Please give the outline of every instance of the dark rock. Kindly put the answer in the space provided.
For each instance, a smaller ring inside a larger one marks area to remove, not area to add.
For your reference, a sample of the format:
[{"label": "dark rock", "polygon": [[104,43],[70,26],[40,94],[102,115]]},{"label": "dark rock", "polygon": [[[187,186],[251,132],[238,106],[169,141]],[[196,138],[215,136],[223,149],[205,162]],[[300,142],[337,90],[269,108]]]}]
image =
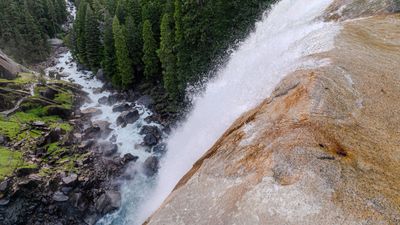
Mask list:
[{"label": "dark rock", "polygon": [[158,142],[158,141],[157,137],[152,134],[148,134],[144,137],[143,141],[144,139],[144,144],[148,146],[155,146]]},{"label": "dark rock", "polygon": [[93,215],[89,215],[84,218],[84,222],[88,225],[92,225],[96,224],[96,223],[99,218],[100,217],[96,214],[91,214]]},{"label": "dark rock", "polygon": [[8,137],[3,135],[0,135],[0,145],[6,145],[9,141]]},{"label": "dark rock", "polygon": [[144,165],[143,163],[144,173],[148,176],[153,176],[158,172],[159,166],[159,161],[157,157],[153,156],[151,156],[145,160]]},{"label": "dark rock", "polygon": [[120,104],[113,107],[112,111],[115,112],[119,112],[128,111],[130,108],[131,110],[131,108],[130,104],[124,103],[125,104]]},{"label": "dark rock", "polygon": [[148,95],[145,95],[141,97],[137,100],[137,103],[146,107],[149,107],[154,104],[154,100]]},{"label": "dark rock", "polygon": [[98,101],[98,103],[104,105],[108,104],[108,97],[105,96],[101,97]]},{"label": "dark rock", "polygon": [[84,140],[89,139],[96,139],[101,137],[101,128],[97,126],[92,126],[84,130],[83,140],[84,138]]},{"label": "dark rock", "polygon": [[100,136],[103,138],[105,138],[109,136],[109,135],[112,131],[112,129],[110,127],[111,124],[109,122],[100,120],[97,120],[92,123],[94,127],[96,127],[100,128]]},{"label": "dark rock", "polygon": [[113,135],[112,136],[110,139],[111,142],[115,143],[117,140],[117,135],[115,134]]},{"label": "dark rock", "polygon": [[160,139],[162,135],[162,133],[160,129],[156,126],[152,126],[146,125],[141,128],[140,133],[142,135],[147,135],[151,134],[155,136],[158,139]]},{"label": "dark rock", "polygon": [[119,125],[126,126],[127,124],[131,124],[137,121],[140,117],[139,112],[136,110],[132,111],[128,111],[122,112],[120,116],[117,119],[117,123],[118,127]]},{"label": "dark rock", "polygon": [[87,68],[83,65],[79,63],[77,65],[77,69],[78,71],[87,70]]},{"label": "dark rock", "polygon": [[0,206],[4,206],[9,205],[7,204],[11,201],[8,199],[0,199]]},{"label": "dark rock", "polygon": [[115,154],[116,152],[117,154],[118,149],[118,145],[114,144],[110,142],[104,142],[100,144],[100,148],[104,156],[109,157]]},{"label": "dark rock", "polygon": [[57,93],[58,95],[58,91],[55,90],[51,88],[47,88],[44,90],[39,91],[39,94],[43,97],[50,99],[54,99],[56,95]]},{"label": "dark rock", "polygon": [[23,177],[29,175],[38,171],[39,170],[35,167],[25,167],[21,168],[18,168],[16,171],[16,175],[19,177]]},{"label": "dark rock", "polygon": [[68,195],[72,189],[72,187],[62,187],[61,190],[62,193],[66,195]]},{"label": "dark rock", "polygon": [[96,78],[102,81],[106,80],[105,79],[105,77],[103,69],[99,69],[96,74]]},{"label": "dark rock", "polygon": [[83,149],[87,149],[91,147],[95,142],[92,140],[88,140],[81,142],[81,143],[78,147],[78,148]]},{"label": "dark rock", "polygon": [[166,144],[162,143],[160,144],[159,144],[153,147],[152,151],[157,154],[164,154],[166,151]]},{"label": "dark rock", "polygon": [[138,158],[137,156],[133,156],[132,154],[128,153],[124,155],[122,159],[122,161],[124,164],[134,161],[132,162],[136,162]]},{"label": "dark rock", "polygon": [[118,209],[121,205],[121,195],[119,192],[113,191],[107,191],[99,197],[96,201],[96,202],[95,206],[97,211],[100,213],[106,214],[111,212],[114,210]]},{"label": "dark rock", "polygon": [[115,95],[110,95],[108,98],[108,103],[111,105],[116,104],[120,98],[118,94],[113,94]]},{"label": "dark rock", "polygon": [[78,177],[78,175],[73,173],[68,176],[63,178],[62,179],[63,183],[68,186],[72,186],[76,184]]},{"label": "dark rock", "polygon": [[63,194],[62,192],[58,191],[54,193],[52,198],[53,198],[54,201],[59,202],[63,202],[68,201],[69,197]]},{"label": "dark rock", "polygon": [[64,107],[63,106],[55,105],[51,105],[47,107],[47,115],[52,116],[54,115],[57,116],[61,117],[63,119],[67,119],[71,116],[72,110]]},{"label": "dark rock", "polygon": [[7,189],[9,184],[9,180],[5,180],[1,182],[0,185],[0,192],[5,192]]}]

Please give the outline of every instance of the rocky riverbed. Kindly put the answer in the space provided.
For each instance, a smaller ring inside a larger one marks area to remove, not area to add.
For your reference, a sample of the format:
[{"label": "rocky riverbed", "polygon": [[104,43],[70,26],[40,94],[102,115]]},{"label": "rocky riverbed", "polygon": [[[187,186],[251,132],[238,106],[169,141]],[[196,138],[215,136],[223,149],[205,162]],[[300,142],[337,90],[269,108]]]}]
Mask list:
[{"label": "rocky riverbed", "polygon": [[93,224],[106,214],[115,211],[120,207],[124,193],[120,193],[121,185],[135,179],[136,174],[151,177],[157,172],[159,159],[165,150],[161,140],[165,135],[158,116],[147,109],[155,105],[150,96],[141,96],[136,93],[119,93],[110,91],[102,81],[101,70],[95,75],[76,64],[72,59],[70,53],[61,47],[56,51],[58,55],[47,63],[46,76],[30,73],[23,73],[13,80],[0,80],[2,102],[0,111],[2,111],[0,134],[0,219],[4,225],[25,224]]}]

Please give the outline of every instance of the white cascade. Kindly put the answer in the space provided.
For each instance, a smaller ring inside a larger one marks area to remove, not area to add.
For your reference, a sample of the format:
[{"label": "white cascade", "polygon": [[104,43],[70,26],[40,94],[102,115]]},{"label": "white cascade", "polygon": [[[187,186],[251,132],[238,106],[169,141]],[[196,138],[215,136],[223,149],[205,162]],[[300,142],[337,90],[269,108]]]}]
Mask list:
[{"label": "white cascade", "polygon": [[228,63],[219,70],[215,79],[209,82],[204,92],[194,98],[194,106],[186,121],[182,123],[180,127],[173,131],[167,141],[168,153],[163,159],[159,173],[157,183],[147,200],[132,213],[129,218],[125,218],[124,224],[140,224],[158,208],[181,178],[192,166],[215,142],[223,133],[240,115],[254,107],[270,95],[274,88],[282,78],[290,72],[300,68],[318,67],[330,62],[328,60],[316,61],[307,56],[317,53],[326,51],[332,48],[334,39],[340,28],[337,24],[322,22],[321,15],[333,0],[282,0],[275,4],[256,25],[256,29],[240,46],[230,57]]}]

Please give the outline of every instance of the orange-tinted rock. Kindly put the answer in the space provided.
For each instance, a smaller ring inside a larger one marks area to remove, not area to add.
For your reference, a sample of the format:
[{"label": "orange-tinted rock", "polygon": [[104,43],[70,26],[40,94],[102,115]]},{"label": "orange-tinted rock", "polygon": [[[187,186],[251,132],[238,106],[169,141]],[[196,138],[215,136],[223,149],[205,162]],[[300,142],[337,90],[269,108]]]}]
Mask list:
[{"label": "orange-tinted rock", "polygon": [[270,98],[238,119],[231,127],[182,179],[164,203],[150,218],[146,224],[318,224],[400,224],[400,28],[400,15],[373,17],[343,22],[343,29],[336,39],[334,50],[313,57],[327,59],[332,63],[317,69],[296,71],[285,78]]}]

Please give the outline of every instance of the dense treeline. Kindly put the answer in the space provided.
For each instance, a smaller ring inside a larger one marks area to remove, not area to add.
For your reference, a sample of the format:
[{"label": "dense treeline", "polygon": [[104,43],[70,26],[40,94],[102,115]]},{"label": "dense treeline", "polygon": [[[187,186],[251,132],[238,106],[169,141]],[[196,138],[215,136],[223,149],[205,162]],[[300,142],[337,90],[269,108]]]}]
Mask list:
[{"label": "dense treeline", "polygon": [[41,61],[45,59],[48,56],[49,50],[47,39],[55,37],[58,33],[62,31],[62,24],[64,24],[67,19],[68,14],[66,8],[66,4],[65,0],[0,0],[0,48],[20,62],[29,63]]},{"label": "dense treeline", "polygon": [[113,0],[81,0],[77,3],[79,9],[70,40],[75,57],[82,63],[94,70],[102,68],[115,87],[122,89],[127,89],[140,84],[162,84],[172,100],[182,99],[187,84],[201,80],[216,64],[220,63],[227,49],[234,45],[235,40],[239,40],[245,37],[258,17],[273,0]]}]

